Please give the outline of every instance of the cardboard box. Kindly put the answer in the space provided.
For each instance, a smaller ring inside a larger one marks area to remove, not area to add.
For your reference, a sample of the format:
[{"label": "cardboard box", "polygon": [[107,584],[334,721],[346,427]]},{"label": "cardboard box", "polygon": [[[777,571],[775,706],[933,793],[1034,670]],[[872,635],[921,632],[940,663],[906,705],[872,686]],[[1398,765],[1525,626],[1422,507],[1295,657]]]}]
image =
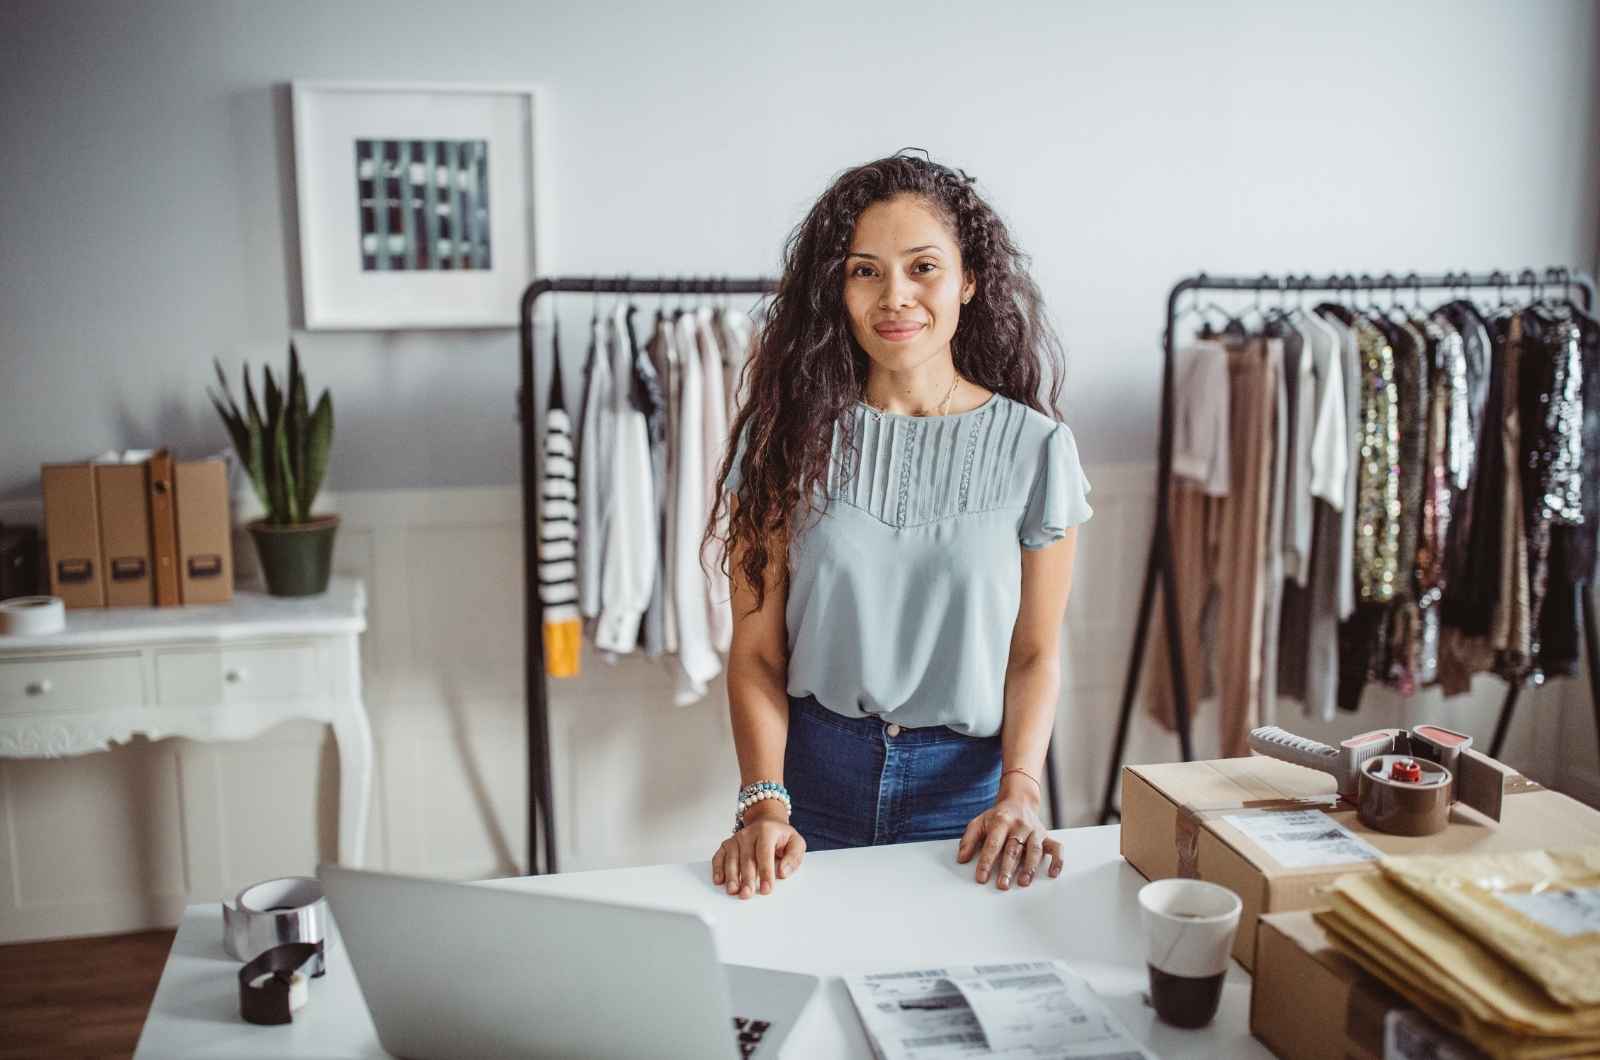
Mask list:
[{"label": "cardboard box", "polygon": [[141,464],[106,464],[94,466],[96,493],[100,531],[101,566],[106,605],[112,607],[149,607],[154,602],[150,526],[145,467]]},{"label": "cardboard box", "polygon": [[[1218,883],[1239,893],[1244,907],[1233,953],[1245,968],[1253,966],[1257,917],[1263,914],[1327,907],[1326,888],[1339,876],[1351,871],[1376,871],[1376,860],[1334,858],[1313,864],[1286,865],[1228,817],[1251,819],[1265,813],[1307,809],[1317,815],[1318,829],[1332,832],[1338,825],[1382,855],[1484,853],[1600,843],[1600,812],[1506,770],[1501,821],[1495,822],[1458,802],[1444,831],[1431,836],[1407,837],[1378,832],[1361,823],[1354,808],[1338,802],[1333,778],[1328,774],[1266,756],[1123,767],[1121,849],[1124,858],[1150,880],[1184,875]],[[1336,839],[1323,848],[1335,851],[1350,843]]]},{"label": "cardboard box", "polygon": [[45,515],[50,593],[61,598],[67,608],[102,607],[105,602],[93,464],[86,462],[67,464],[46,464],[40,469]]},{"label": "cardboard box", "polygon": [[232,532],[225,463],[219,459],[176,463],[175,478],[176,523],[181,601],[185,604],[218,603],[231,599],[233,594]]},{"label": "cardboard box", "polygon": [[[1250,1011],[1250,1032],[1277,1056],[1297,1060],[1377,1060],[1387,1056],[1440,1056],[1472,1055],[1465,1043],[1418,1012],[1403,999],[1363,971],[1353,960],[1338,951],[1308,911],[1263,915],[1258,926]],[[1402,1052],[1394,1047],[1403,1043],[1410,1048]]]}]

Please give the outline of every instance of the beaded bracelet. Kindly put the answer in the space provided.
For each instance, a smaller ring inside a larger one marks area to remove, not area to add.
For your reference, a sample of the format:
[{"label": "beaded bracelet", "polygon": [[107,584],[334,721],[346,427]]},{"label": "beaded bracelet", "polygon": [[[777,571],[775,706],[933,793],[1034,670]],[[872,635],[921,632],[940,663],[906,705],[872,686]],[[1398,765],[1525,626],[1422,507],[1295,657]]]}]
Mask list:
[{"label": "beaded bracelet", "polygon": [[781,799],[787,809],[792,809],[792,801],[786,788],[779,783],[768,781],[761,781],[742,787],[739,792],[734,832],[740,831],[745,825],[744,817],[746,809],[761,801],[768,799]]}]

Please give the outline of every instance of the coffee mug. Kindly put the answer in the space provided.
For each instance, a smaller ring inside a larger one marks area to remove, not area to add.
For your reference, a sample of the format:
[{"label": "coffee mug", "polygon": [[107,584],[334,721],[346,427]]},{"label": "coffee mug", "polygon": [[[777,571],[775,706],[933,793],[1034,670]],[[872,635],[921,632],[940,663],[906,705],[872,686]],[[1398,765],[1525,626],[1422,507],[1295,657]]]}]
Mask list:
[{"label": "coffee mug", "polygon": [[1243,904],[1233,891],[1212,883],[1191,879],[1167,879],[1148,883],[1139,892],[1152,1002],[1161,1020],[1184,1029],[1205,1026],[1215,1016]]}]

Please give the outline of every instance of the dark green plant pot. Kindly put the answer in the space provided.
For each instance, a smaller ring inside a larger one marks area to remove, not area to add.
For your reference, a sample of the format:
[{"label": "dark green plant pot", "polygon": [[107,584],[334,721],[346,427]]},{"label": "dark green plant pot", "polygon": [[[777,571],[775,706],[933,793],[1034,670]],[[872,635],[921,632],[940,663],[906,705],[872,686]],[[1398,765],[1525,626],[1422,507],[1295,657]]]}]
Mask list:
[{"label": "dark green plant pot", "polygon": [[325,591],[330,577],[333,543],[339,524],[339,515],[327,515],[299,524],[274,525],[260,519],[247,524],[255,543],[269,594],[287,597],[315,595]]}]

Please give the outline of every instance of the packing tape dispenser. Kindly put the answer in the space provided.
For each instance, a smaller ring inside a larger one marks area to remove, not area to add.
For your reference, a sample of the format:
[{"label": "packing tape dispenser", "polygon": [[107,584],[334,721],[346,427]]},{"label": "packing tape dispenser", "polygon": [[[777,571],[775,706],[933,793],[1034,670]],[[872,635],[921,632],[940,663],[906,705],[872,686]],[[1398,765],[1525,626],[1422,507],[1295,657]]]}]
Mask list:
[{"label": "packing tape dispenser", "polygon": [[1395,728],[1373,730],[1344,740],[1336,748],[1273,726],[1259,727],[1249,734],[1249,746],[1257,753],[1329,773],[1336,779],[1339,795],[1356,806],[1360,820],[1371,828],[1397,835],[1430,835],[1442,830],[1448,822],[1450,805],[1458,800],[1498,822],[1502,813],[1504,773],[1491,760],[1471,749],[1471,736],[1426,723],[1407,730]]}]

